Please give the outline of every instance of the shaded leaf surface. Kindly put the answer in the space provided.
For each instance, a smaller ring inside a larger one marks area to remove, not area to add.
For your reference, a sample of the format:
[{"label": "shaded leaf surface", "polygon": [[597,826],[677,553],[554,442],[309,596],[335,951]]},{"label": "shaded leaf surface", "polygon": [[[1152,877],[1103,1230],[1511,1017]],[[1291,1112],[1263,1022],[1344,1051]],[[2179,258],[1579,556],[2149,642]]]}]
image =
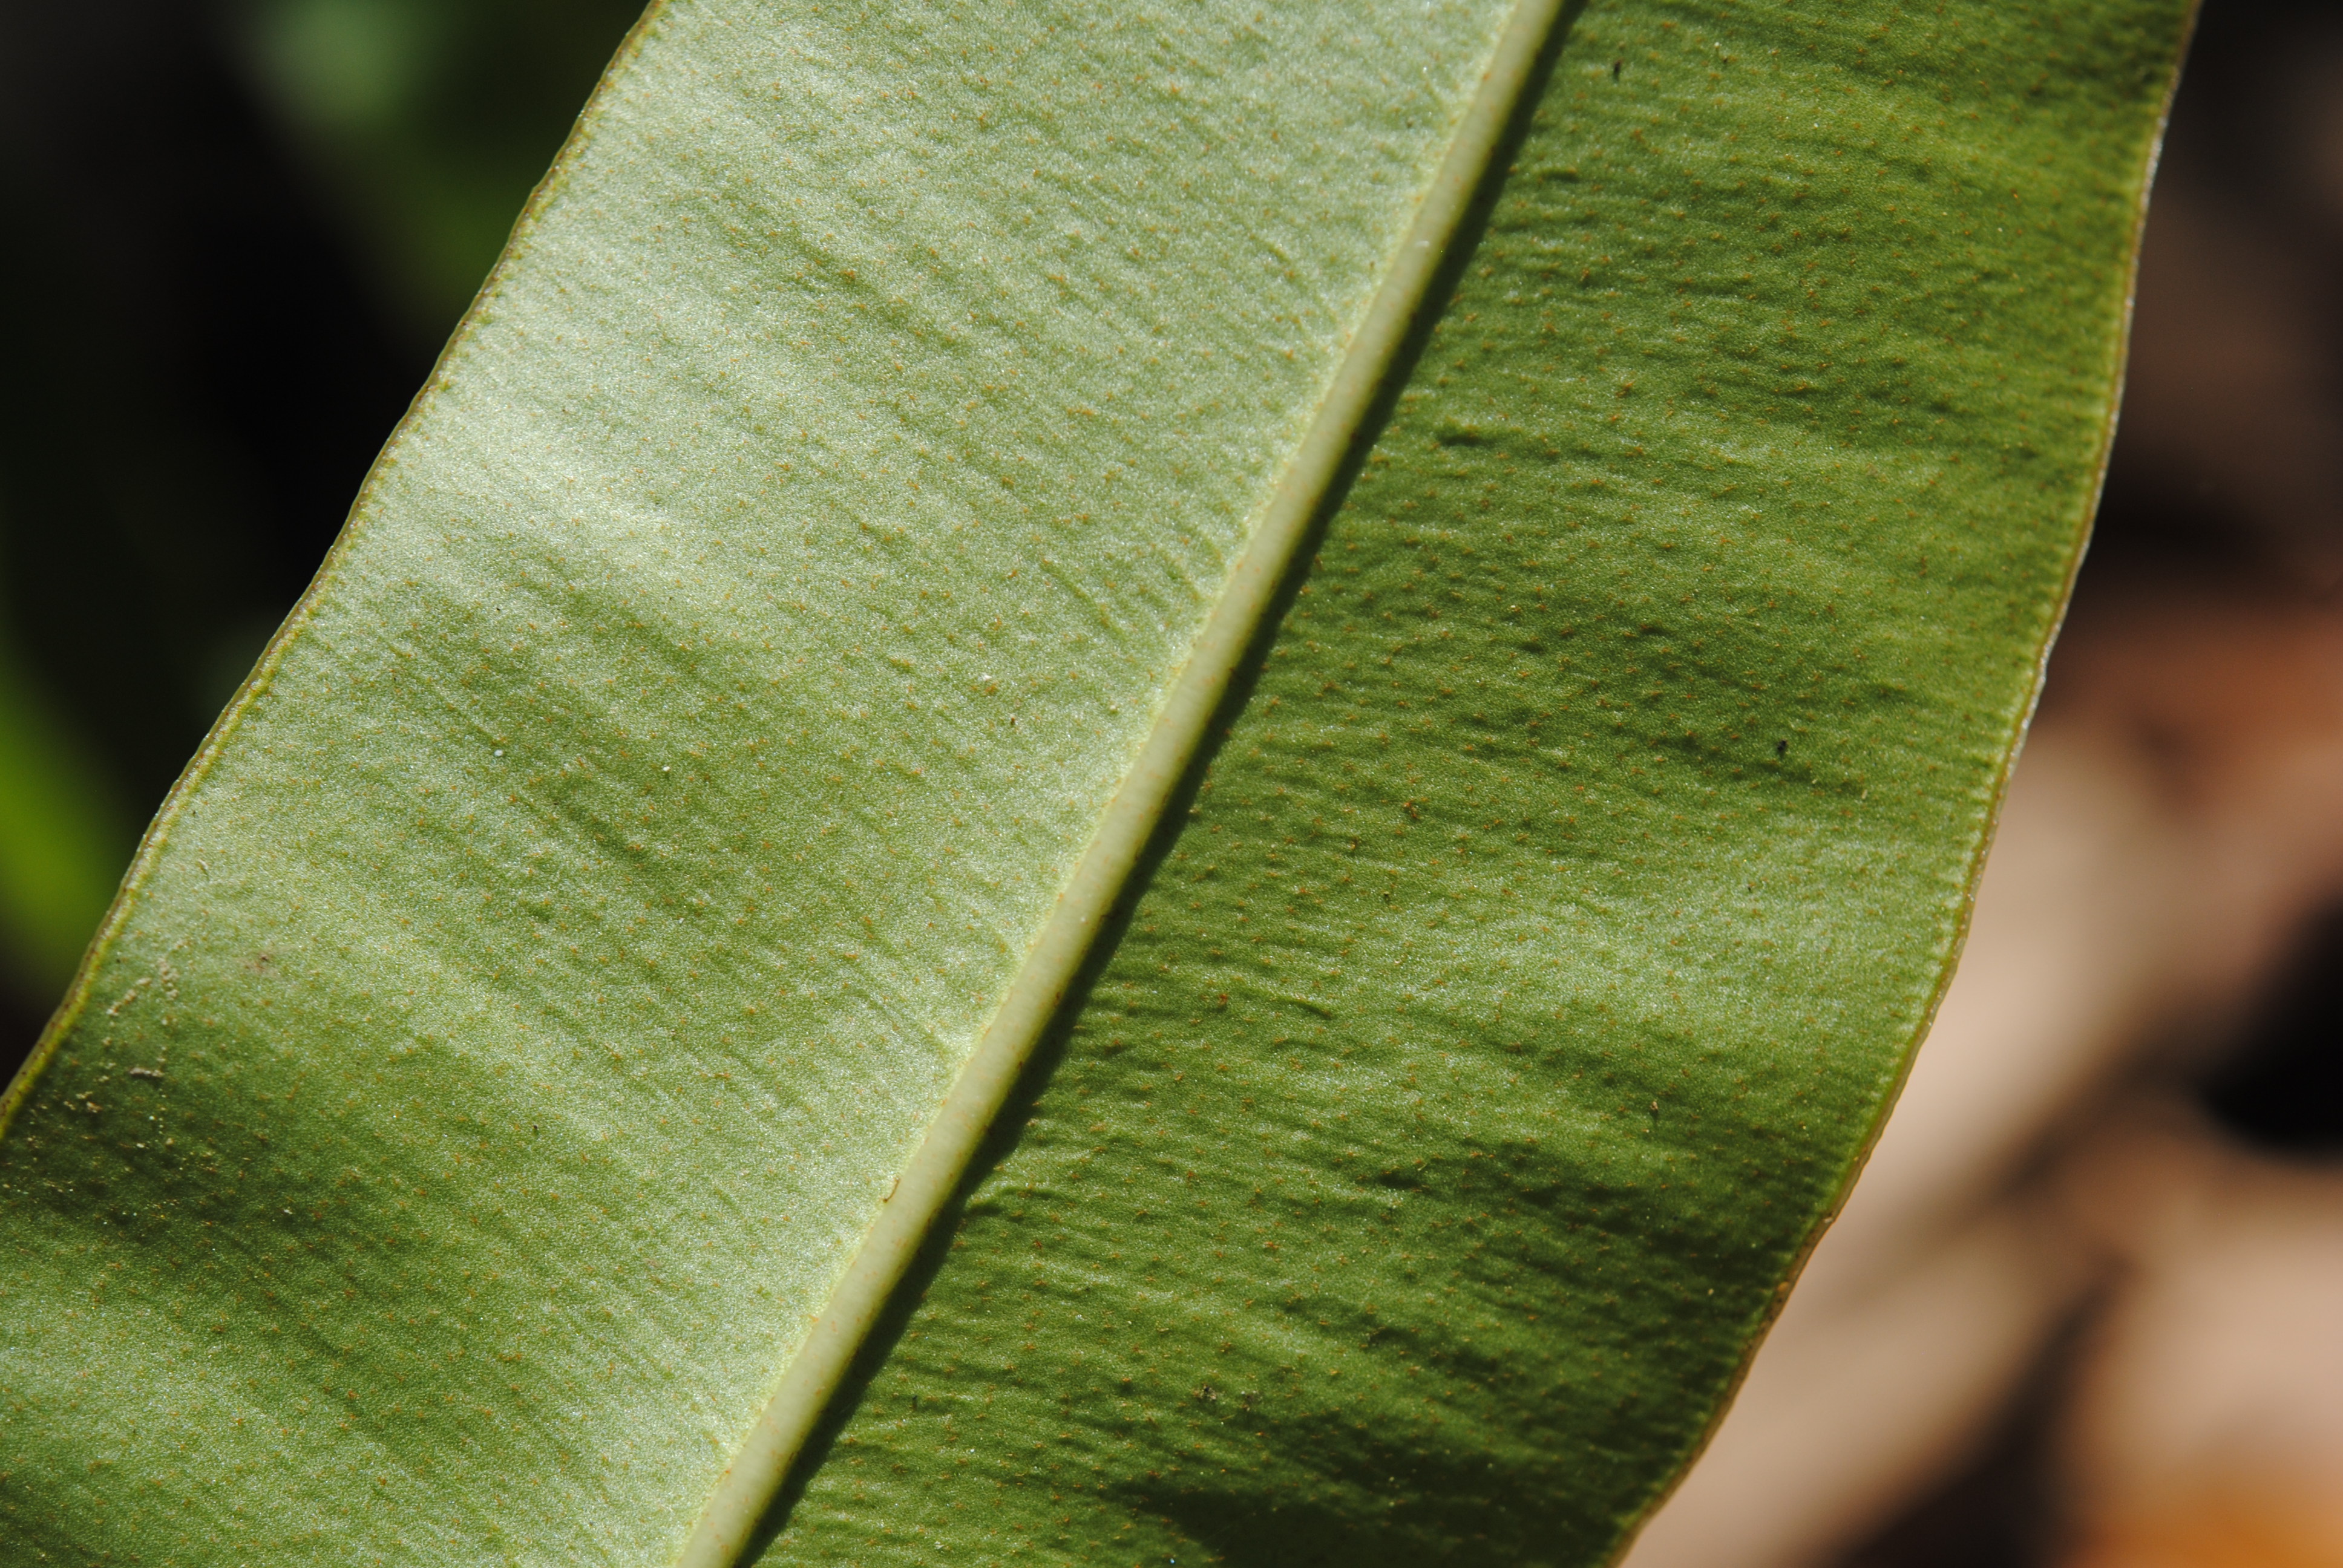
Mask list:
[{"label": "shaded leaf surface", "polygon": [[[1031,943],[1317,402],[1471,94],[1506,9],[905,12],[676,5],[650,22],[365,496],[337,559],[169,809],[0,1155],[12,1243],[0,1321],[0,1493],[15,1550],[636,1562],[670,1558]],[[2030,15],[1851,4],[1803,12],[1615,0],[1574,20],[1473,254],[1226,730],[1002,1143],[773,1526],[770,1560],[1597,1561],[1689,1451],[1873,1127],[1939,984],[2104,453],[2138,199],[2183,8],[2117,0]]]}]

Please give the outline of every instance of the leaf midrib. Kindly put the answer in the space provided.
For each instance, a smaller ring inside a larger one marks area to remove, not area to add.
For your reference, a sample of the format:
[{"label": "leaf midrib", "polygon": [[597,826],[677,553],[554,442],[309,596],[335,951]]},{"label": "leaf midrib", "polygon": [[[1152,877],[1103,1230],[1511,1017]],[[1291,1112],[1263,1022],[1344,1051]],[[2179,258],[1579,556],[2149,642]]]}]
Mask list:
[{"label": "leaf midrib", "polygon": [[1205,743],[1209,724],[1268,617],[1349,455],[1373,412],[1457,238],[1568,0],[1517,0],[1443,158],[1305,431],[1249,532],[1249,541],[1163,700],[1149,737],[1101,816],[1098,826],[947,1098],[859,1245],[747,1438],[728,1463],[679,1557],[677,1568],[726,1568],[738,1560],[934,1222],[951,1200],[1090,951],[1100,926],[1132,877],[1177,786]]}]

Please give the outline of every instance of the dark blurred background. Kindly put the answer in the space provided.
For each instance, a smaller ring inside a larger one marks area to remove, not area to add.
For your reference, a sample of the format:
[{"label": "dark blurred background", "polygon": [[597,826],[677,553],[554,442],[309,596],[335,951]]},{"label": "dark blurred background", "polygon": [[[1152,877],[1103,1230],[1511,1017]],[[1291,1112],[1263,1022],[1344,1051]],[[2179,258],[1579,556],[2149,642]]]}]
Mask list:
[{"label": "dark blurred background", "polygon": [[[2271,0],[2207,0],[2160,176],[2143,268],[2131,381],[2100,524],[1987,880],[1968,958],[1894,1126],[1709,1458],[1634,1553],[1636,1566],[2343,1564],[2343,6]],[[0,0],[0,201],[13,218],[0,268],[0,1070],[12,1070],[60,994],[146,821],[329,547],[367,465],[424,376],[638,7],[625,0]]]}]

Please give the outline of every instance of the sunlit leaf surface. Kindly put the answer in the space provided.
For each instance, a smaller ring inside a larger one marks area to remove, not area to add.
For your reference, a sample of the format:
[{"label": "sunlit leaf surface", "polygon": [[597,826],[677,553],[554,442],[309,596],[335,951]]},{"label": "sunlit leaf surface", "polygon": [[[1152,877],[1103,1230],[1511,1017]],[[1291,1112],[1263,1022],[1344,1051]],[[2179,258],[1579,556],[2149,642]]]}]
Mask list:
[{"label": "sunlit leaf surface", "polygon": [[[927,7],[705,1],[657,10],[618,65],[477,310],[369,482],[341,548],[160,820],[0,1148],[0,1516],[8,1560],[672,1562],[1032,947],[1353,347],[1513,15],[1510,5]],[[1604,2],[1566,17],[1342,496],[1010,1113],[762,1532],[768,1562],[1599,1563],[1691,1452],[1880,1117],[1955,953],[1968,888],[2087,522],[2109,428],[2142,188],[2187,8],[2175,0],[2019,6]]]}]

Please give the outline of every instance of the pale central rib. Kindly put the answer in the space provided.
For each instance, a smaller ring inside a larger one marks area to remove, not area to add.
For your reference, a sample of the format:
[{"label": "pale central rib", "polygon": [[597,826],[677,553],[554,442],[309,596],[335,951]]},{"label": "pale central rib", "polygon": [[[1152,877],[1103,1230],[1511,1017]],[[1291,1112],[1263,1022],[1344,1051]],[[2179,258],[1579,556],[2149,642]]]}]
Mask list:
[{"label": "pale central rib", "polygon": [[1102,814],[1097,830],[966,1065],[739,1452],[724,1472],[678,1563],[678,1568],[726,1568],[736,1561],[931,1226],[953,1194],[1087,955],[1099,926],[1127,883],[1176,786],[1202,744],[1208,724],[1276,597],[1430,290],[1565,0],[1521,0],[1499,40],[1452,142],[1304,436],[1285,467],[1138,758]]}]

